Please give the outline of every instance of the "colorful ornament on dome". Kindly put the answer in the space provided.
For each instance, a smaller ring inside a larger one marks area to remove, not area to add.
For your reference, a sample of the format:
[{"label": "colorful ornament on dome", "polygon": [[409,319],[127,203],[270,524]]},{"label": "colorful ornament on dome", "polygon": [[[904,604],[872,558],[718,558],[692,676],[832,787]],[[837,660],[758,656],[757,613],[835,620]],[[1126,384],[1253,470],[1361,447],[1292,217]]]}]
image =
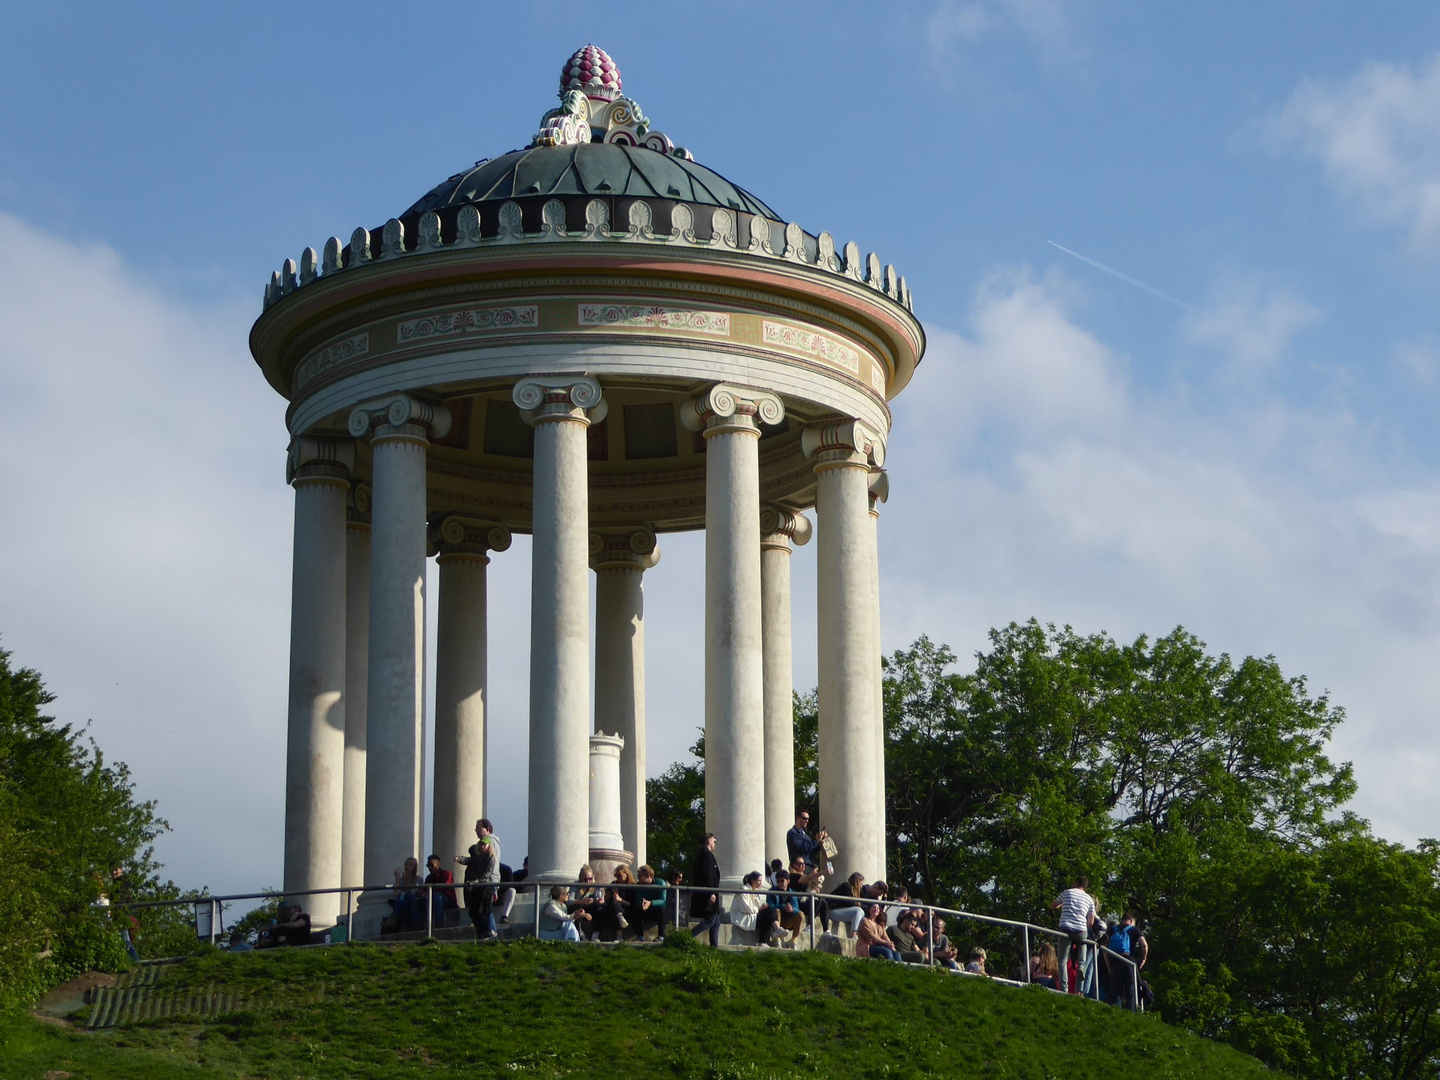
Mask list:
[{"label": "colorful ornament on dome", "polygon": [[650,123],[635,100],[622,96],[620,71],[606,52],[593,45],[587,45],[572,56],[562,71],[560,87],[561,107],[546,112],[531,146],[563,146],[599,142],[647,148],[656,152],[694,161],[688,150],[677,146],[663,133],[651,130]]},{"label": "colorful ornament on dome", "polygon": [[619,97],[622,89],[621,73],[608,54],[593,44],[589,44],[574,53],[561,71],[560,90],[562,97],[567,90],[579,90],[592,100],[612,101]]}]

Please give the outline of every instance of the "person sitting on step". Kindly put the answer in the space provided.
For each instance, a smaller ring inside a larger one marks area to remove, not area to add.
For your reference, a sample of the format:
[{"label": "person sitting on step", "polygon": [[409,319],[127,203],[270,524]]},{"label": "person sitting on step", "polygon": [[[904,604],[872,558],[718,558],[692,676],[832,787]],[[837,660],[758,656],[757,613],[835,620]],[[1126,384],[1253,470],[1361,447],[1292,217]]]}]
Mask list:
[{"label": "person sitting on step", "polygon": [[642,940],[646,930],[653,926],[664,936],[667,906],[666,902],[667,884],[663,879],[656,879],[652,866],[642,865],[637,872],[637,885],[629,891],[630,906],[627,913],[633,938]]},{"label": "person sitting on step", "polygon": [[571,914],[567,909],[569,890],[566,885],[554,885],[550,891],[550,898],[541,910],[539,918],[539,938],[544,939],[579,942],[583,939],[576,923],[591,921],[589,912],[582,909]]},{"label": "person sitting on step", "polygon": [[833,895],[827,899],[829,919],[848,926],[852,938],[857,934],[860,923],[864,919],[866,902],[865,891],[866,886],[864,876],[857,872],[851,874],[847,880],[837,887]]},{"label": "person sitting on step", "polygon": [[864,912],[864,917],[859,925],[857,933],[856,956],[862,958],[867,957],[900,961],[901,957],[883,926],[879,922],[882,913],[879,903],[871,902]]},{"label": "person sitting on step", "polygon": [[763,890],[764,878],[760,870],[753,870],[743,878],[743,889],[732,897],[730,911],[730,923],[733,927],[746,932],[759,932],[759,916],[766,906],[766,895]]},{"label": "person sitting on step", "polygon": [[796,940],[805,924],[805,917],[801,910],[799,896],[790,889],[790,873],[782,868],[775,873],[775,886],[766,896],[766,907],[758,916],[759,945],[772,944],[773,929],[778,925],[785,934],[785,943]]}]

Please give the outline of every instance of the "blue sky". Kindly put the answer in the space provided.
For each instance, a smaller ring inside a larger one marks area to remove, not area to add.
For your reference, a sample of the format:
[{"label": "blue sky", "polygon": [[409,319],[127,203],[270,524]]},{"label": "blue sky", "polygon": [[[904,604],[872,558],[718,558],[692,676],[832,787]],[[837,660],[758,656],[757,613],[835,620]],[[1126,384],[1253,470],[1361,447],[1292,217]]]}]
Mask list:
[{"label": "blue sky", "polygon": [[[177,827],[161,850],[179,881],[232,889],[278,881],[290,502],[283,484],[283,407],[251,366],[244,339],[270,271],[308,245],[386,220],[457,168],[529,142],[569,52],[591,40],[609,51],[657,128],[791,219],[878,252],[908,277],[932,350],[895,410],[891,500],[881,524],[888,649],[928,632],[968,658],[992,624],[1033,616],[1126,637],[1185,624],[1218,651],[1271,654],[1350,710],[1335,752],[1357,762],[1362,812],[1396,840],[1433,834],[1440,801],[1432,734],[1440,692],[1440,440],[1440,8],[1432,3],[1131,5],[1099,0],[963,0],[911,5],[812,3],[433,5],[3,5],[0,20],[0,392],[9,421],[0,432],[0,643],[50,678],[62,718],[87,719]],[[700,621],[685,580],[703,564],[699,537],[672,537],[650,578],[652,770],[682,754],[699,722]],[[524,684],[502,677],[494,689],[496,819],[523,846]],[[495,559],[493,620],[512,619],[523,643],[527,544]],[[813,551],[796,554],[797,682],[813,684]],[[1174,303],[1064,253],[1057,243],[1175,298]],[[503,645],[491,671],[525,670],[522,647]]]}]

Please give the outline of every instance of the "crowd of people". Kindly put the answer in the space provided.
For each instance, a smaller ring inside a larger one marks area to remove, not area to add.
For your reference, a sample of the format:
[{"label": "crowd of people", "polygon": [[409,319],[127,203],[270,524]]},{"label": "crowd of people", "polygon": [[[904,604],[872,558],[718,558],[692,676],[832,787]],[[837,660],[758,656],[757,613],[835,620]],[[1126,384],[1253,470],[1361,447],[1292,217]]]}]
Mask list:
[{"label": "crowd of people", "polygon": [[[718,946],[722,924],[754,937],[759,947],[793,945],[814,922],[825,933],[834,925],[845,925],[858,957],[937,966],[981,976],[991,975],[986,949],[976,945],[965,955],[950,941],[942,914],[911,900],[907,889],[853,873],[825,892],[835,850],[824,831],[809,835],[809,814],[801,810],[786,838],[788,863],[777,858],[766,869],[747,872],[739,891],[722,890],[715,834],[707,832],[686,873],[674,870],[668,881],[649,866],[616,865],[610,883],[598,883],[591,864],[580,866],[575,886],[553,885],[537,916],[541,939],[623,941],[680,929]],[[1050,905],[1058,915],[1058,946],[1047,939],[1010,976],[1061,992],[1081,993],[1133,1009],[1137,988],[1144,996],[1149,988],[1131,972],[1144,968],[1150,950],[1133,911],[1107,924],[1082,876]],[[478,941],[496,937],[499,924],[507,923],[516,897],[515,885],[528,877],[528,857],[518,872],[503,863],[492,823],[485,817],[476,822],[476,843],[454,861],[465,868],[460,888],[437,855],[428,856],[424,878],[414,857],[394,872],[394,911],[387,930],[414,931],[428,927],[447,926],[448,914],[464,905]],[[263,944],[303,943],[309,931],[309,918],[296,906],[282,905],[279,920],[260,936]]]}]

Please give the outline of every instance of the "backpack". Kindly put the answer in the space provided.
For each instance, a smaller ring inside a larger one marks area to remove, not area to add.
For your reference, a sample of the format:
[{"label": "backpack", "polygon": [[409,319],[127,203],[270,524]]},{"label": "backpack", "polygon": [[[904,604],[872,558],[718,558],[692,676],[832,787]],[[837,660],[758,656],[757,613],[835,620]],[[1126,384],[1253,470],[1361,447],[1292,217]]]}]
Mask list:
[{"label": "backpack", "polygon": [[1106,946],[1113,952],[1128,957],[1131,952],[1131,937],[1128,927],[1122,925],[1116,927],[1110,935]]}]

